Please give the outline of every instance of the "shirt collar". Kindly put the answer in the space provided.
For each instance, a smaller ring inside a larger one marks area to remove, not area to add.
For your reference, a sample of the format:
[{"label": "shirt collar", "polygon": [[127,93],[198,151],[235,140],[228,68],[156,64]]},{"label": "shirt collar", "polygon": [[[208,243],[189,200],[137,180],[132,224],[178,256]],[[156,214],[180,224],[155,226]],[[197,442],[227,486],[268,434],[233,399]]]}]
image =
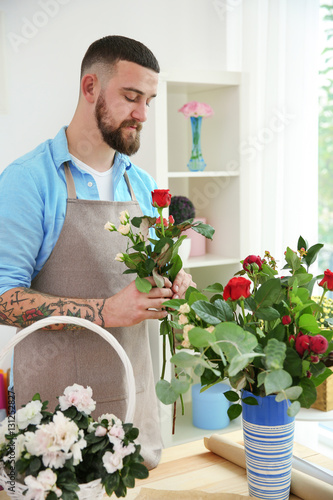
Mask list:
[{"label": "shirt collar", "polygon": [[[68,145],[66,133],[67,126],[63,126],[53,140],[53,157],[57,170],[64,162],[71,161],[71,156],[68,149]],[[127,155],[116,152],[113,166],[114,168],[114,178],[118,178],[124,174],[125,169],[128,170],[131,168],[132,164],[128,156]]]}]

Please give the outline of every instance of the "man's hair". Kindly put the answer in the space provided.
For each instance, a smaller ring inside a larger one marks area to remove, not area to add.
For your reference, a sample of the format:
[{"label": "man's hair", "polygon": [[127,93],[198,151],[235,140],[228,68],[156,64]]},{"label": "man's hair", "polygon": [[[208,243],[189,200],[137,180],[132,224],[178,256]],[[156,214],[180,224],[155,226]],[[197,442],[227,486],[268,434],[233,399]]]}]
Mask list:
[{"label": "man's hair", "polygon": [[122,36],[113,35],[104,37],[92,43],[89,47],[82,61],[81,68],[81,77],[95,64],[101,64],[109,67],[110,71],[117,62],[122,60],[132,62],[153,70],[158,73],[161,71],[157,60],[153,53],[142,43],[133,39]]}]

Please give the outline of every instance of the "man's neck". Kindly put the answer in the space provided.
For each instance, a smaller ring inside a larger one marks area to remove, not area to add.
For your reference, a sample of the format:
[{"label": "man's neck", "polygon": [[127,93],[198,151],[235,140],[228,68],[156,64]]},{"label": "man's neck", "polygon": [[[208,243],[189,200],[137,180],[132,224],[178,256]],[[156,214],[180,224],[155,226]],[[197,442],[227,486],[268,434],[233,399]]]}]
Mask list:
[{"label": "man's neck", "polygon": [[74,156],[97,171],[102,172],[107,171],[112,166],[114,159],[115,151],[104,142],[97,127],[91,128],[85,128],[80,125],[74,116],[66,131],[69,152]]}]

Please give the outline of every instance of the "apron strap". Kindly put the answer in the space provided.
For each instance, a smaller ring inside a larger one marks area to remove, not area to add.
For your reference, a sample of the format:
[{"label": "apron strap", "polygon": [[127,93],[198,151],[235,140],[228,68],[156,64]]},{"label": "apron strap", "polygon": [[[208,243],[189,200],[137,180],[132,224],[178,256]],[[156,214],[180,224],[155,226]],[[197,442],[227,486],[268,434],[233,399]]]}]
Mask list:
[{"label": "apron strap", "polygon": [[131,201],[137,201],[132,187],[129,180],[126,170],[125,169],[124,176],[125,180],[131,196]]},{"label": "apron strap", "polygon": [[68,162],[65,162],[64,167],[67,186],[67,191],[68,199],[75,199],[77,198],[74,180]]},{"label": "apron strap", "polygon": [[[65,176],[67,185],[67,189],[68,199],[75,199],[77,198],[74,180],[68,162],[65,162],[64,166],[65,172]],[[125,169],[124,176],[125,180],[131,196],[131,201],[137,201],[132,187],[129,180],[126,170]]]}]

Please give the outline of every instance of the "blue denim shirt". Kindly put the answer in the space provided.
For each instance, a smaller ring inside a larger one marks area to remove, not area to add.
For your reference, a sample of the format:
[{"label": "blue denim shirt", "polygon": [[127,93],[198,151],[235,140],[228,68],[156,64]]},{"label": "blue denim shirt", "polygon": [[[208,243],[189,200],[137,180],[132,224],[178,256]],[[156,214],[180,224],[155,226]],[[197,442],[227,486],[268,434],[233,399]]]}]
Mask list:
[{"label": "blue denim shirt", "polygon": [[[58,239],[65,220],[67,193],[63,162],[70,162],[78,199],[99,200],[99,194],[94,178],[88,173],[75,166],[72,162],[68,149],[65,127],[63,127],[54,139],[45,141],[32,151],[10,164],[0,176],[0,295],[13,287],[30,287],[32,280],[42,268],[52,251]],[[156,216],[157,210],[151,206],[151,193],[157,186],[153,178],[143,170],[134,165],[126,155],[116,153],[113,169],[114,201],[126,201],[131,199],[126,182],[123,175],[126,169],[131,185],[144,215]]]}]

